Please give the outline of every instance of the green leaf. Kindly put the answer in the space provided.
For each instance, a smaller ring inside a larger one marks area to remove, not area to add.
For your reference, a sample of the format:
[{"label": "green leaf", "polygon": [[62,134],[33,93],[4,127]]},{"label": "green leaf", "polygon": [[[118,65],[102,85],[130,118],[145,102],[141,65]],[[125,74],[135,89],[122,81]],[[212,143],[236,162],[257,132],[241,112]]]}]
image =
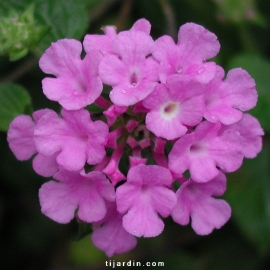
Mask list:
[{"label": "green leaf", "polygon": [[244,21],[249,21],[254,23],[258,25],[265,26],[266,24],[266,20],[259,11],[256,6],[256,0],[224,0],[220,1],[214,1],[216,4],[219,11],[219,16],[222,16],[222,19],[231,22],[236,23],[240,23]]},{"label": "green leaf", "polygon": [[253,242],[262,253],[270,252],[270,170],[269,166],[270,154],[270,148],[268,144],[255,160],[245,160],[242,168],[231,176],[228,182],[228,187],[225,196],[232,208],[232,216],[236,221],[247,238]]},{"label": "green leaf", "polygon": [[89,264],[102,263],[103,264],[106,259],[106,255],[96,247],[93,244],[90,237],[86,237],[82,239],[82,240],[71,243],[69,251],[69,257],[71,260],[73,265],[78,266],[89,266]]},{"label": "green leaf", "polygon": [[10,0],[8,1],[4,0],[0,0],[0,15],[4,16],[11,10],[15,10],[18,12],[23,12],[31,3],[35,3],[35,18],[40,25],[46,27],[45,31],[46,30],[50,29],[44,37],[33,50],[37,56],[41,56],[44,52],[51,44],[59,39],[68,38],[81,39],[85,33],[87,29],[89,23],[87,9],[85,0],[76,0],[78,1],[70,0],[19,0]]},{"label": "green leaf", "polygon": [[270,70],[270,62],[262,58],[258,55],[245,54],[241,54],[234,57],[229,63],[229,68],[241,67],[249,72],[249,73],[254,79],[256,83],[256,88],[258,92],[258,102],[255,108],[250,111],[251,114],[258,118],[262,126],[266,131],[270,132],[270,123],[269,119],[270,111],[270,86],[269,82]]},{"label": "green leaf", "polygon": [[88,16],[86,7],[82,0],[77,1],[71,0],[45,0],[36,0],[35,3],[37,8],[36,12],[38,20],[42,23],[47,25],[51,27],[51,31],[42,39],[38,46],[39,54],[42,54],[51,44],[59,39],[68,38],[81,39],[85,32],[88,26]]},{"label": "green leaf", "polygon": [[0,34],[1,32],[0,41],[0,55],[9,55],[11,61],[17,60],[23,57],[28,53],[29,49],[33,48],[41,39],[46,33],[49,29],[48,27],[39,25],[34,18],[34,4],[32,4],[26,8],[22,14],[12,9],[9,10],[8,16],[4,16],[0,17]]},{"label": "green leaf", "polygon": [[31,98],[28,93],[27,90],[20,86],[12,83],[7,83],[9,84],[0,84],[0,99],[1,103],[0,110],[0,130],[3,131],[7,131],[10,123],[17,115],[25,113],[27,107],[31,106]]}]

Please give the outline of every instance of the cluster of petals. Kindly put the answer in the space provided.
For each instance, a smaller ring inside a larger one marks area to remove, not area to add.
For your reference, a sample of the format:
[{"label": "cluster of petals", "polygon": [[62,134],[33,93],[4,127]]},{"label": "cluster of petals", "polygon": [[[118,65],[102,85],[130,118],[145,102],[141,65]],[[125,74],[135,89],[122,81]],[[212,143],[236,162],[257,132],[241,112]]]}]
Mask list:
[{"label": "cluster of petals", "polygon": [[[196,23],[186,23],[180,27],[177,42],[165,35],[155,40],[150,36],[151,25],[146,19],[140,19],[127,31],[117,32],[114,26],[103,26],[104,34],[87,34],[82,43],[73,39],[63,39],[53,43],[45,52],[39,62],[41,70],[50,76],[43,79],[42,84],[43,91],[47,98],[60,104],[63,108],[59,114],[49,109],[38,110],[31,115],[19,115],[11,122],[8,133],[9,146],[18,160],[27,160],[33,156],[33,168],[39,175],[52,178],[41,186],[39,194],[42,213],[58,223],[69,223],[74,217],[79,222],[91,223],[93,229],[92,242],[109,256],[130,251],[136,246],[137,237],[156,237],[164,230],[164,219],[170,216],[177,224],[186,225],[190,222],[193,229],[198,235],[206,235],[223,226],[231,216],[231,209],[228,203],[219,198],[226,190],[226,174],[240,168],[244,158],[255,158],[262,148],[262,137],[264,133],[257,119],[246,112],[256,106],[257,96],[254,79],[242,68],[234,68],[225,75],[224,69],[210,59],[218,54],[220,45],[216,35]],[[92,111],[98,105],[99,111]],[[84,48],[85,56],[81,56]]]}]

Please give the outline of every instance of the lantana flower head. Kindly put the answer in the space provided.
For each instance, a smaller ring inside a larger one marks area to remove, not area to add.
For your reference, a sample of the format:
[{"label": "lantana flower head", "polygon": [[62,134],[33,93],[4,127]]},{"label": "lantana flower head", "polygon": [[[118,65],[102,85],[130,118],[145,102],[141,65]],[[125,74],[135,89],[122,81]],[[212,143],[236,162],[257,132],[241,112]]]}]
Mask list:
[{"label": "lantana flower head", "polygon": [[233,172],[241,166],[244,157],[253,159],[261,151],[263,131],[257,119],[246,112],[257,104],[257,94],[254,81],[246,71],[240,68],[230,70],[226,77],[224,70],[214,62],[208,61],[219,53],[220,45],[215,34],[195,23],[187,23],[179,28],[177,44],[167,34],[154,41],[150,34],[151,24],[145,19],[140,19],[127,31],[117,32],[114,26],[103,26],[104,35],[86,34],[83,44],[86,55],[81,59],[82,45],[78,40],[63,39],[53,43],[45,52],[39,61],[42,71],[57,78],[46,77],[42,83],[44,94],[50,99],[59,103],[63,108],[59,114],[50,109],[38,110],[32,116],[20,115],[11,122],[8,133],[8,141],[11,149],[19,160],[27,160],[33,156],[33,167],[36,172],[52,179],[42,185],[39,196],[42,214],[60,223],[67,223],[75,218],[78,223],[83,223],[93,229],[92,240],[95,246],[110,256],[130,251],[136,246],[137,237],[156,237],[164,231],[164,219],[171,216],[176,223],[186,226],[191,220],[191,226],[198,235],[206,235],[223,226],[231,216],[231,209],[228,203],[219,198],[226,190],[226,173]]}]

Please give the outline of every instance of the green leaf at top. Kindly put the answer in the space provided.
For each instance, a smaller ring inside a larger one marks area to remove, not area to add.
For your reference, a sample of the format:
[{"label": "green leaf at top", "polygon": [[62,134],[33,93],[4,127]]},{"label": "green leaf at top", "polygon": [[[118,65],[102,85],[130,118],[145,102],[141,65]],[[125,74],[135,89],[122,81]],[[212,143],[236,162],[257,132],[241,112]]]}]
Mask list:
[{"label": "green leaf at top", "polygon": [[7,131],[10,123],[17,115],[25,113],[27,107],[31,106],[31,98],[28,93],[26,89],[18,85],[11,83],[7,83],[9,84],[0,84],[0,130],[3,131]]},{"label": "green leaf at top", "polygon": [[256,83],[256,87],[258,94],[258,102],[255,108],[250,111],[255,117],[257,117],[261,124],[264,129],[269,132],[270,130],[270,71],[270,62],[264,59],[257,55],[241,54],[233,58],[229,63],[229,68],[241,67],[249,72],[250,75],[252,76]]},{"label": "green leaf at top", "polygon": [[265,17],[261,14],[259,8],[258,10],[256,0],[224,0],[222,1],[214,1],[217,6],[218,9],[224,20],[235,23],[240,23],[244,21],[249,21],[254,23],[258,25],[264,26],[267,23]]},{"label": "green leaf at top", "polygon": [[88,17],[88,13],[85,0],[19,0],[21,1],[15,0],[0,0],[0,16],[3,16],[12,10],[23,12],[31,3],[35,3],[35,18],[39,24],[50,29],[47,33],[33,50],[40,57],[44,52],[51,44],[51,42],[54,42],[60,39],[67,38],[81,39],[86,32],[89,22]]},{"label": "green leaf at top", "polygon": [[30,4],[22,13],[16,11],[12,9],[8,10],[8,16],[0,16],[0,55],[9,55],[10,60],[17,60],[21,58],[27,54],[28,50],[36,46],[36,45],[49,30],[49,27],[39,25],[34,18],[34,4]]},{"label": "green leaf at top", "polygon": [[269,162],[270,158],[270,149],[269,145],[265,145],[262,152],[258,156],[257,158],[252,160],[248,159],[244,161],[242,168],[232,175],[229,180],[227,190],[225,194],[225,197],[232,207],[232,216],[236,221],[242,231],[246,236],[250,240],[257,246],[258,250],[265,254],[270,251],[270,166]]},{"label": "green leaf at top", "polygon": [[81,39],[85,33],[88,26],[88,17],[87,10],[83,1],[81,0],[76,1],[72,0],[37,0],[36,2],[35,0],[37,18],[41,23],[51,27],[51,31],[42,39],[38,46],[39,54],[42,54],[51,44],[59,39],[68,38]]}]

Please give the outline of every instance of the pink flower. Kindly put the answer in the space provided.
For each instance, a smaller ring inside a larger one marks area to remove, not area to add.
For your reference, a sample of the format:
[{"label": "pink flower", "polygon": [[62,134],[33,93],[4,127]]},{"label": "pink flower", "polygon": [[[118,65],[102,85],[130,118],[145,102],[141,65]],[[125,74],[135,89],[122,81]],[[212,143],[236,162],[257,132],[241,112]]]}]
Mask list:
[{"label": "pink flower", "polygon": [[158,63],[151,57],[146,57],[153,52],[155,48],[155,44],[151,37],[144,32],[140,31],[130,31],[132,30],[119,33],[112,43],[112,47],[114,54],[108,54],[104,56],[100,64],[99,69],[100,76],[103,82],[104,83],[112,86],[113,88],[110,93],[110,98],[113,103],[119,106],[126,106],[133,105],[142,100],[153,91],[158,81],[157,71]]},{"label": "pink flower", "polygon": [[63,118],[60,118],[56,113],[52,111],[44,115],[37,123],[34,133],[34,138],[38,152],[46,156],[50,156],[58,152],[57,158],[56,159],[58,164],[67,170],[76,171],[82,170],[86,162],[89,164],[96,164],[102,161],[105,155],[105,147],[108,137],[108,127],[103,121],[91,121],[90,115],[88,111],[84,109],[81,109],[77,111],[68,111],[64,109],[61,111]]},{"label": "pink flower", "polygon": [[[113,54],[114,52],[112,48],[112,42],[117,35],[115,26],[106,26],[102,28],[105,34],[103,35],[91,34],[87,34],[84,39],[83,44],[84,48],[87,53],[92,50],[99,50],[103,55],[108,54]],[[145,19],[139,19],[139,20],[135,22],[130,31],[140,31],[144,32],[149,35],[150,33],[151,26],[149,22]]]},{"label": "pink flower", "polygon": [[46,156],[42,154],[38,153],[34,158],[32,162],[32,165],[35,172],[40,175],[44,177],[48,177],[52,176],[59,170],[59,166],[56,160],[58,154],[57,152],[50,156]]},{"label": "pink flower", "polygon": [[236,143],[241,147],[241,151],[243,155],[247,158],[255,158],[257,155],[262,149],[262,137],[264,134],[263,129],[262,129],[258,120],[252,116],[248,114],[243,114],[243,115],[242,119],[238,122],[234,124],[230,125],[223,125],[220,131],[220,135],[223,136],[228,136],[228,134],[236,132],[236,134],[238,134],[240,138],[239,137],[235,143]]},{"label": "pink flower", "polygon": [[170,36],[163,36],[156,40],[156,50],[153,54],[154,58],[160,62],[159,77],[161,82],[165,83],[168,76],[172,74],[186,75],[196,79],[198,82],[207,83],[212,80],[215,74],[216,64],[212,62],[205,63],[206,60],[216,56],[220,49],[220,45],[215,35],[207,30],[203,27],[194,23],[186,23],[180,27],[178,34],[178,42],[176,45]]},{"label": "pink flower", "polygon": [[117,210],[124,215],[123,220],[123,226],[129,233],[138,237],[144,236],[145,237],[153,237],[158,235],[163,231],[164,225],[163,221],[160,219],[159,214],[163,217],[169,216],[176,203],[176,198],[175,193],[168,188],[172,183],[172,177],[170,172],[168,169],[155,165],[147,165],[141,164],[131,168],[128,173],[127,178],[127,182],[117,188],[116,193]]},{"label": "pink flower", "polygon": [[26,160],[30,159],[33,155],[37,154],[34,158],[32,163],[34,171],[40,175],[46,177],[51,176],[58,171],[58,165],[56,161],[56,155],[45,156],[37,152],[37,151],[34,139],[34,131],[36,124],[43,115],[52,111],[48,109],[44,109],[33,112],[33,119],[27,115],[20,115],[15,118],[11,123],[7,134],[7,138],[9,146],[14,154],[18,160]]},{"label": "pink flower", "polygon": [[101,29],[103,30],[105,34],[104,35],[94,34],[88,34],[84,37],[83,46],[86,52],[87,53],[88,53],[92,50],[98,50],[104,55],[108,53],[113,53],[112,49],[111,48],[111,44],[113,40],[117,35],[115,26],[106,26]]},{"label": "pink flower", "polygon": [[7,134],[7,139],[10,148],[18,160],[26,160],[30,159],[32,155],[33,155],[37,152],[36,149],[35,143],[33,137],[34,129],[36,125],[36,123],[32,120],[31,116],[25,115],[20,115],[13,119],[13,120],[10,124]]},{"label": "pink flower", "polygon": [[38,63],[43,72],[56,76],[56,78],[46,78],[42,80],[43,91],[47,98],[54,101],[58,101],[66,110],[75,110],[86,106],[94,102],[102,92],[102,83],[98,75],[98,68],[101,58],[101,54],[97,51],[89,51],[83,60],[81,60],[82,45],[79,41],[71,39],[62,39],[52,44],[45,52]]},{"label": "pink flower", "polygon": [[227,222],[231,215],[231,209],[229,205],[226,201],[219,199],[214,198],[213,196],[222,196],[226,189],[226,178],[223,173],[219,173],[219,175],[212,180],[206,183],[197,183],[191,180],[191,179],[182,184],[176,193],[177,197],[177,203],[171,214],[174,221],[182,225],[187,225],[191,217],[191,225],[195,232],[200,235],[206,235],[211,233],[215,228],[218,229],[224,225]]},{"label": "pink flower", "polygon": [[80,173],[76,172],[70,172],[66,170],[61,170],[53,176],[58,182],[54,181],[50,181],[42,185],[39,192],[39,196],[42,213],[58,223],[68,223],[73,219],[76,210],[78,210],[77,215],[79,219],[89,223],[103,219],[105,217],[107,210],[105,202],[108,201],[113,202],[115,199],[115,192],[113,187],[109,181],[103,173],[97,171],[93,171],[86,174],[83,172]]},{"label": "pink flower", "polygon": [[141,19],[140,19],[135,22],[130,30],[131,31],[140,31],[144,32],[149,35],[150,34],[151,26],[150,22],[143,18]]},{"label": "pink flower", "polygon": [[172,74],[167,81],[167,86],[163,84],[159,84],[151,94],[143,100],[143,105],[151,111],[146,116],[146,127],[156,135],[156,136],[171,140],[178,138],[185,134],[188,131],[187,126],[194,126],[201,122],[204,109],[204,100],[203,93],[204,89],[202,85],[194,81],[190,81],[190,79],[182,79]]},{"label": "pink flower", "polygon": [[215,78],[208,84],[207,89],[205,93],[205,101],[206,105],[205,108],[204,117],[209,121],[215,123],[220,121],[222,123],[226,125],[232,124],[238,122],[242,117],[242,111],[246,111],[252,108],[256,105],[257,99],[257,93],[255,87],[255,82],[246,71],[240,68],[236,68],[229,71],[225,80],[223,82],[222,80],[224,76],[224,70],[218,66]]},{"label": "pink flower", "polygon": [[118,212],[116,208],[116,203],[107,203],[107,213],[104,219],[97,223],[102,224],[102,226],[94,229],[92,236],[92,240],[94,245],[106,253],[109,258],[115,254],[121,254],[127,252],[131,250],[136,246],[137,242],[136,237],[128,233],[123,227],[122,223],[122,219],[123,215]]},{"label": "pink flower", "polygon": [[169,159],[169,167],[174,173],[181,174],[188,170],[189,170],[192,179],[196,182],[207,182],[217,176],[219,172],[218,166],[223,172],[232,172],[236,170],[241,166],[243,158],[243,154],[241,153],[240,146],[234,142],[240,138],[236,132],[231,132],[231,137],[229,138],[218,135],[221,127],[219,123],[215,124],[205,121],[197,126],[194,132],[185,135],[178,140],[174,145],[168,157]]}]

